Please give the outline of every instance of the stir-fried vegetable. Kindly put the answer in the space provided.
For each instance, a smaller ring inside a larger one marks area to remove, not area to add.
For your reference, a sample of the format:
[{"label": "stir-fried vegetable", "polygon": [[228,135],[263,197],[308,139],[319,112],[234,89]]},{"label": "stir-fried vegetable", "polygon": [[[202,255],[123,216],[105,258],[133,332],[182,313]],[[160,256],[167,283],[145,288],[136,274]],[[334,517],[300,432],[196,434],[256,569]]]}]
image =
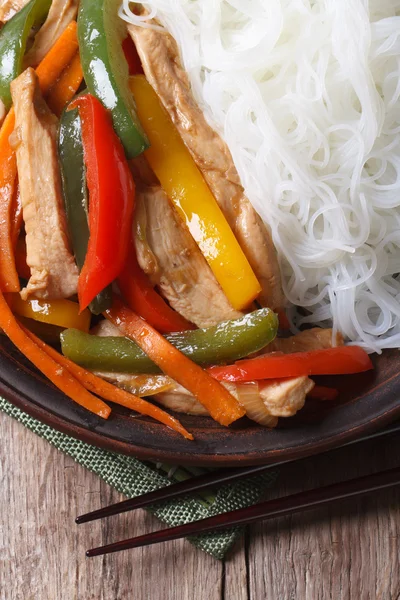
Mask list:
[{"label": "stir-fried vegetable", "polygon": [[[81,128],[81,121],[77,110],[64,111],[61,117],[59,133],[59,143],[58,147],[63,187],[63,194],[69,233],[74,254],[79,270],[83,268],[87,252],[89,237],[88,214],[88,201]],[[92,313],[98,315],[111,306],[111,287],[101,290],[88,306]]]},{"label": "stir-fried vegetable", "polygon": [[[275,314],[268,309],[261,309],[235,320],[223,322],[213,327],[188,331],[166,335],[165,339],[181,352],[198,364],[207,365],[233,361],[258,351],[265,347],[274,339],[277,329],[277,319]],[[123,337],[104,337],[89,335],[76,330],[67,330],[61,334],[62,351],[69,358],[75,362],[91,370],[126,373],[156,373],[161,371],[140,348],[135,342]]]},{"label": "stir-fried vegetable", "polygon": [[154,363],[158,365],[162,371],[184,387],[206,408],[214,419],[222,425],[228,426],[246,413],[234,397],[220,384],[201,368],[189,359],[142,319],[125,306],[118,298],[114,298],[113,306],[106,313],[107,318],[121,329],[123,333],[135,341]]},{"label": "stir-fried vegetable", "polygon": [[[10,142],[10,137],[14,130],[15,124],[15,114],[13,108],[11,108],[0,130],[0,250],[0,290],[8,292],[16,292],[20,290],[18,275],[15,265],[13,235],[14,226],[13,203],[17,173],[17,167],[15,151]],[[78,46],[76,32],[76,23],[72,22],[66,29],[40,64],[36,71],[42,91],[46,94],[55,83],[62,72],[77,52]]]},{"label": "stir-fried vegetable", "polygon": [[332,375],[361,373],[373,369],[372,363],[368,355],[360,346],[343,346],[334,348],[289,354],[289,355],[276,354],[266,355],[252,359],[242,360],[233,365],[224,367],[213,367],[209,370],[216,379],[228,381],[249,381],[315,375]]},{"label": "stir-fried vegetable", "polygon": [[137,104],[138,114],[152,146],[146,151],[146,157],[164,189],[173,202],[200,248],[230,302],[234,308],[239,310],[247,306],[259,295],[261,288],[237,240],[209,188],[168,115],[163,108],[156,94],[144,76],[138,75],[131,78],[131,88]]},{"label": "stir-fried vegetable", "polygon": [[107,405],[98,398],[88,392],[82,384],[78,382],[76,378],[72,376],[70,372],[60,367],[60,364],[54,360],[35,343],[21,327],[18,323],[7,303],[2,293],[0,291],[0,326],[9,338],[20,351],[53,383],[70,398],[85,408],[103,418],[108,418],[111,410]]},{"label": "stir-fried vegetable", "polygon": [[162,333],[177,331],[183,331],[194,327],[178,313],[174,311],[154,289],[146,274],[142,270],[137,261],[134,248],[132,243],[128,259],[123,270],[118,278],[118,285],[122,294],[129,307],[156,329]]},{"label": "stir-fried vegetable", "polygon": [[79,305],[75,302],[65,299],[42,300],[32,298],[26,301],[22,300],[19,294],[7,294],[6,299],[13,313],[17,314],[24,317],[65,328],[74,328],[85,332],[89,331],[91,316],[88,310],[81,312],[79,310]]},{"label": "stir-fried vegetable", "polygon": [[81,122],[87,185],[89,192],[89,229],[90,233],[87,252],[78,283],[78,293],[81,310],[87,307],[93,299],[119,275],[126,261],[131,236],[135,189],[133,179],[120,141],[114,131],[108,113],[99,100],[90,94],[79,97],[70,104],[69,109],[78,108]]},{"label": "stir-fried vegetable", "polygon": [[42,23],[45,19],[50,8],[51,0],[32,0],[10,19],[3,28],[0,33],[0,98],[8,111],[12,103],[10,88],[11,82],[22,72],[24,55],[28,37],[32,28]]},{"label": "stir-fried vegetable", "polygon": [[193,440],[193,436],[181,425],[179,421],[158,407],[134,395],[116,387],[77,365],[61,355],[55,350],[38,338],[31,332],[23,327],[22,329],[29,338],[34,341],[40,351],[44,352],[51,360],[60,365],[62,370],[74,377],[85,388],[91,392],[105,399],[145,415],[149,416],[162,423],[184,436],[187,439]]},{"label": "stir-fried vegetable", "polygon": [[129,89],[129,71],[122,47],[122,43],[126,33],[123,22],[118,17],[115,0],[81,0],[78,21],[78,30],[81,60],[86,83],[90,92],[102,101],[105,107],[111,111],[114,127],[124,147],[128,158],[132,158],[142,153],[148,146],[148,141],[136,114],[135,104]]},{"label": "stir-fried vegetable", "polygon": [[67,67],[51,90],[47,101],[50,108],[59,118],[64,108],[72,99],[77,92],[83,80],[83,74],[79,54],[78,52]]}]

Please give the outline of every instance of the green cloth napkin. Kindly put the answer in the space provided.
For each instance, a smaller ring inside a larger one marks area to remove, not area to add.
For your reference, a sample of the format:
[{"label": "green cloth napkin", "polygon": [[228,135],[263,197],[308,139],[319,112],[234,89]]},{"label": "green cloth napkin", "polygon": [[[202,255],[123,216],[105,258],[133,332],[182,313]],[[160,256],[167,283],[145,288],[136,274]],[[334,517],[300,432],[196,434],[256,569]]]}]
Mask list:
[{"label": "green cloth napkin", "polygon": [[[55,430],[29,416],[5,400],[0,398],[0,409],[17,420],[60,450],[72,457],[77,462],[98,475],[106,482],[127,497],[134,497],[170,484],[201,472],[206,472],[204,470],[175,467],[140,461],[134,458],[104,450],[77,440]],[[276,478],[276,473],[268,471],[250,479],[222,487],[215,491],[169,502],[150,510],[162,521],[171,526],[175,526],[251,505],[259,501],[267,488],[272,485]],[[242,527],[229,530],[190,538],[190,542],[200,549],[221,560],[242,533]]]}]

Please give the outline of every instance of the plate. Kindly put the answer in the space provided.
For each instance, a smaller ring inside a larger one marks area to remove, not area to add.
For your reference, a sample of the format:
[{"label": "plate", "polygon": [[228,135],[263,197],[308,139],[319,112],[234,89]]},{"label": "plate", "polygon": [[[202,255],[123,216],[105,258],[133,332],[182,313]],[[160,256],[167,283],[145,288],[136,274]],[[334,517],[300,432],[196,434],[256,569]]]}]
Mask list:
[{"label": "plate", "polygon": [[220,426],[209,418],[177,415],[181,421],[195,436],[195,440],[191,442],[184,439],[178,434],[146,417],[133,417],[127,410],[114,405],[110,418],[106,421],[97,417],[74,403],[51,384],[20,354],[7,338],[0,336],[0,394],[18,407],[37,419],[75,438],[106,449],[144,459],[187,465],[210,466],[214,467],[251,465],[288,460],[324,451],[347,442],[381,427],[400,417],[400,363],[398,350],[390,350],[373,358],[375,370],[361,375],[321,378],[319,382],[339,389],[340,393],[338,403],[307,401],[306,407],[293,419],[280,419],[280,426],[273,430],[265,429],[244,418],[229,429]]}]

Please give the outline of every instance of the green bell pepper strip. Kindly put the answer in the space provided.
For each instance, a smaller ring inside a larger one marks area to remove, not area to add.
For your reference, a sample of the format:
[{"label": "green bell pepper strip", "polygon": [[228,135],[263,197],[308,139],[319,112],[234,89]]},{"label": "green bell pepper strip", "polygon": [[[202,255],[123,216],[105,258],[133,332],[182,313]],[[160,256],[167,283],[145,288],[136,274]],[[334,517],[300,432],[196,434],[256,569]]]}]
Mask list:
[{"label": "green bell pepper strip", "polygon": [[136,114],[136,105],[129,87],[129,70],[122,46],[123,39],[126,35],[125,25],[118,15],[118,4],[113,0],[81,0],[78,18],[78,36],[81,61],[85,80],[90,93],[98,98],[111,113],[114,127],[124,147],[128,159],[134,158],[148,148],[149,144],[147,138]]},{"label": "green bell pepper strip", "polygon": [[[64,202],[69,233],[74,254],[79,270],[83,267],[87,251],[89,237],[88,214],[88,197],[81,131],[81,122],[77,109],[68,112],[64,111],[61,117],[59,130],[58,149],[62,180]],[[110,285],[97,295],[88,307],[92,313],[98,316],[112,305],[112,293]]]},{"label": "green bell pepper strip", "polygon": [[12,101],[10,89],[10,85],[13,80],[20,75],[23,69],[23,61],[28,37],[32,28],[41,25],[45,20],[51,5],[51,0],[31,0],[28,4],[18,12],[5,24],[0,33],[0,97],[7,111],[11,107]]},{"label": "green bell pepper strip", "polygon": [[[248,314],[236,320],[227,321],[206,329],[191,330],[178,333],[172,333],[165,336],[172,344],[197,364],[217,364],[231,362],[247,356],[264,348],[275,338],[278,327],[278,317],[269,309],[264,308]],[[134,342],[124,337],[104,337],[89,335],[75,329],[67,329],[60,335],[63,354],[76,363],[90,370],[123,373],[160,373],[159,369]]]}]

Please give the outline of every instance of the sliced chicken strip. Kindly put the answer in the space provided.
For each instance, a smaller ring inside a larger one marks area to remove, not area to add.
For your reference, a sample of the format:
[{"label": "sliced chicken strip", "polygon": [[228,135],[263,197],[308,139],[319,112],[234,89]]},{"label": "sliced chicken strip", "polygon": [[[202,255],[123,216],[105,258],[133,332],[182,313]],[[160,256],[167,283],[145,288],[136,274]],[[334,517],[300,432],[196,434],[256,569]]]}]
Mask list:
[{"label": "sliced chicken strip", "polygon": [[280,380],[264,382],[260,384],[260,394],[263,400],[265,406],[271,415],[277,417],[289,417],[294,416],[297,412],[303,408],[307,394],[312,390],[315,385],[313,381],[307,377],[299,377]]},{"label": "sliced chicken strip", "polygon": [[141,59],[146,77],[158,95],[183,139],[227,219],[262,286],[262,293],[260,297],[262,304],[274,309],[282,307],[285,303],[276,251],[270,233],[246,197],[227,145],[210,126],[193,98],[188,78],[180,62],[178,48],[172,37],[165,32],[128,25],[128,30],[135,43]]},{"label": "sliced chicken strip", "polygon": [[16,151],[20,191],[26,232],[27,260],[32,274],[27,286],[20,294],[25,299],[32,295],[42,298],[68,298],[77,292],[78,270],[69,247],[62,195],[60,175],[57,154],[57,119],[49,110],[41,94],[37,77],[33,69],[26,69],[10,86],[15,109],[17,146]]},{"label": "sliced chicken strip", "polygon": [[14,15],[22,9],[30,0],[0,0],[0,22],[4,23],[11,19]]},{"label": "sliced chicken strip", "polygon": [[[268,346],[263,353],[268,352],[282,352],[286,354],[298,352],[303,352],[331,348],[333,336],[332,329],[312,328],[314,329],[306,330],[296,335],[285,338],[277,338],[271,343]],[[339,333],[337,333],[335,346],[340,346],[344,344],[343,336]]]},{"label": "sliced chicken strip", "polygon": [[[263,424],[272,427],[276,426],[278,417],[290,417],[295,415],[304,405],[307,394],[311,391],[315,383],[306,377],[298,377],[284,380],[274,380],[258,384],[257,390],[262,406],[262,410],[249,410],[248,417],[253,418],[258,411]],[[157,402],[169,409],[178,412],[198,416],[209,416],[208,411],[184,388],[172,380],[162,375],[158,376],[150,376],[152,385],[162,388],[163,386],[167,389],[152,395]],[[146,376],[141,375],[137,376],[119,373],[107,373],[97,372],[96,374],[132,393],[137,393],[141,386],[146,386]],[[240,386],[226,382],[222,383],[236,399],[241,400]]]},{"label": "sliced chicken strip", "polygon": [[[157,186],[138,188],[136,196],[135,242],[138,261],[141,267],[149,276],[153,284],[158,286],[161,292],[173,308],[188,320],[203,328],[217,324],[222,321],[238,318],[243,314],[233,309],[196,244],[163,190]],[[138,217],[145,226],[145,231],[138,235]]]},{"label": "sliced chicken strip", "polygon": [[40,29],[36,36],[32,47],[25,56],[25,65],[36,67],[48,52],[69,24],[77,15],[79,0],[53,0],[46,20]]}]

